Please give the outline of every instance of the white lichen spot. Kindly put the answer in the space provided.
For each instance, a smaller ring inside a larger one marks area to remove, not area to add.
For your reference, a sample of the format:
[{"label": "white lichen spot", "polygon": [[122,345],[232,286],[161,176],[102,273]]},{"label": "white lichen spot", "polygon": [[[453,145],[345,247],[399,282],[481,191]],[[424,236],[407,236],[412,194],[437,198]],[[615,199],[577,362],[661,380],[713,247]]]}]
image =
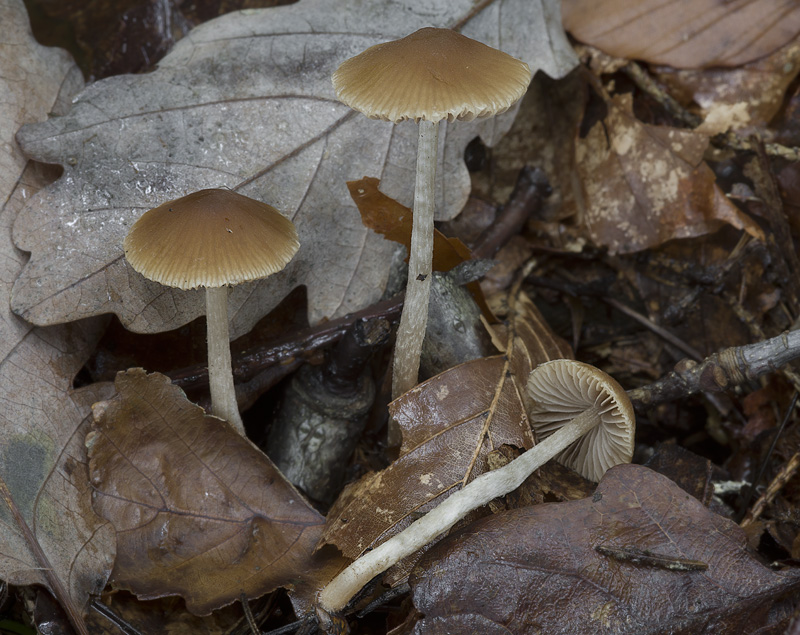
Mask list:
[{"label": "white lichen spot", "polygon": [[438,388],[436,392],[436,396],[437,400],[442,401],[446,399],[449,394],[449,387],[445,384],[444,384]]},{"label": "white lichen spot", "polygon": [[431,482],[433,475],[432,473],[427,473],[419,476],[419,480],[422,485],[424,486],[428,486]]},{"label": "white lichen spot", "polygon": [[749,126],[751,120],[748,108],[748,104],[743,102],[732,104],[722,104],[714,105],[706,115],[705,119],[701,125],[696,128],[696,132],[711,136],[723,133],[729,130],[739,130]]},{"label": "white lichen spot", "polygon": [[635,146],[635,130],[631,127],[627,128],[617,129],[617,133],[612,140],[612,149],[617,155],[624,156]]}]

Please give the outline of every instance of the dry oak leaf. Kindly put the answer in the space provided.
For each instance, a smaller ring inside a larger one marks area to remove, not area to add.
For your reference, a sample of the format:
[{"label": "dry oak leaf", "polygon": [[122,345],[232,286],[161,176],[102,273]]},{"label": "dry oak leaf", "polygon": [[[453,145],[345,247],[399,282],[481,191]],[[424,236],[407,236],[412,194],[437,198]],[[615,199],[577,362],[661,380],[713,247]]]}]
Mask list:
[{"label": "dry oak leaf", "polygon": [[794,0],[672,0],[668,2],[661,0],[564,0],[562,9],[565,28],[577,39],[616,57],[641,60],[683,68],[701,68],[713,66],[738,66],[770,54],[794,38],[800,31],[800,5]]},{"label": "dry oak leaf", "polygon": [[780,573],[763,566],[746,548],[746,535],[735,523],[711,512],[667,478],[644,467],[630,464],[610,468],[590,499],[522,508],[483,518],[439,542],[420,561],[411,579],[415,608],[426,616],[414,626],[414,634],[449,633],[519,633],[544,632],[555,635],[580,633],[613,634],[667,633],[721,635],[757,632],[766,625],[786,627],[799,600],[800,578],[796,570]]},{"label": "dry oak leaf", "polygon": [[672,239],[696,237],[715,231],[726,222],[763,241],[764,235],[759,226],[731,203],[716,185],[714,173],[702,159],[709,139],[695,132],[645,124],[637,120],[632,113],[632,96],[617,95],[607,100],[608,113],[604,121],[595,124],[586,137],[576,141],[576,161],[583,191],[585,226],[592,241],[598,246],[606,246],[611,254],[635,252],[659,245]]},{"label": "dry oak leaf", "polygon": [[116,376],[117,396],[94,406],[95,426],[85,441],[89,450],[91,483],[95,489],[93,504],[96,511],[114,525],[117,538],[117,558],[111,578],[112,585],[131,591],[143,600],[181,594],[190,612],[201,616],[237,600],[244,594],[251,600],[281,586],[294,587],[312,584],[318,565],[311,557],[324,521],[260,450],[221,421],[187,400],[180,389],[172,385],[168,377],[155,373],[148,375],[141,369],[131,369]]},{"label": "dry oak leaf", "polygon": [[49,111],[59,111],[83,82],[77,68],[64,52],[40,46],[33,38],[22,0],[0,0],[0,21],[4,32],[0,44],[0,477],[8,489],[11,498],[48,562],[39,560],[6,502],[0,501],[0,578],[13,585],[43,585],[59,596],[53,585],[59,585],[79,613],[87,605],[91,595],[103,589],[114,561],[114,529],[92,512],[85,452],[82,442],[91,403],[109,393],[106,385],[71,391],[72,379],[85,362],[98,341],[103,321],[94,320],[75,325],[36,329],[10,312],[11,285],[27,259],[11,242],[11,225],[27,199],[53,177],[46,168],[28,163],[12,137],[20,124],[44,119]]},{"label": "dry oak leaf", "polygon": [[552,333],[533,304],[523,293],[516,304],[504,336],[505,354],[463,363],[420,384],[391,403],[389,411],[403,432],[399,458],[383,471],[369,474],[346,488],[329,512],[322,541],[336,545],[346,557],[353,559],[400,531],[452,493],[487,470],[486,456],[504,444],[527,448],[532,446],[534,441],[521,394],[530,370],[540,362],[571,355],[569,347]]},{"label": "dry oak leaf", "polygon": [[[363,226],[347,192],[346,181],[368,174],[380,177],[387,195],[409,203],[413,196],[417,128],[412,122],[398,125],[368,119],[336,101],[330,77],[339,63],[372,45],[403,36],[425,26],[459,26],[464,34],[495,46],[558,78],[578,63],[562,29],[558,0],[494,0],[477,11],[473,0],[362,1],[333,4],[325,0],[301,0],[292,6],[229,14],[201,25],[179,42],[152,73],[107,78],[86,88],[67,115],[21,129],[17,137],[25,152],[40,161],[64,165],[64,177],[28,204],[14,227],[15,242],[32,256],[14,287],[13,310],[34,324],[53,324],[107,312],[115,312],[126,327],[139,332],[169,331],[203,313],[203,294],[169,289],[137,276],[124,261],[121,242],[131,224],[147,209],[192,191],[209,187],[226,187],[269,203],[294,219],[302,246],[286,270],[265,280],[235,287],[230,297],[232,338],[244,333],[296,285],[307,285],[311,323],[342,315],[377,301],[387,279],[393,246]],[[471,186],[462,155],[467,143],[478,134],[491,145],[509,128],[515,112],[488,121],[447,123],[440,133],[441,166],[436,205],[443,219],[459,213]]]}]

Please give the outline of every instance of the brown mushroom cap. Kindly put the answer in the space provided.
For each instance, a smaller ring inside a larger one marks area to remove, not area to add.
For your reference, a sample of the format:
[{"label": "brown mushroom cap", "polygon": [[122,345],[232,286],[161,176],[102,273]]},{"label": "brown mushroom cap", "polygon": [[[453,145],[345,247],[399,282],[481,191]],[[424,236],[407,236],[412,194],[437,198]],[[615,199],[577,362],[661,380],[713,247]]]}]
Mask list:
[{"label": "brown mushroom cap", "polygon": [[528,65],[506,54],[451,30],[430,27],[421,29],[404,38],[374,46],[341,64],[331,77],[338,100],[370,117],[396,122],[407,119],[435,121],[460,119],[469,121],[476,117],[487,117],[503,112],[523,96],[531,79],[531,73]]},{"label": "brown mushroom cap", "polygon": [[200,287],[218,287],[262,278],[283,269],[300,247],[294,223],[269,205],[226,189],[205,189],[165,203],[147,212],[133,225],[123,243],[126,258],[134,269],[145,277],[167,286],[189,289]]},{"label": "brown mushroom cap", "polygon": [[624,390],[612,377],[591,365],[567,359],[560,359],[541,364],[531,372],[526,389],[533,402],[533,407],[529,413],[531,424],[539,441],[553,433],[593,405],[599,408],[599,423],[592,429],[556,457],[558,461],[574,469],[590,480],[599,481],[607,470],[614,465],[630,462],[633,455],[635,424],[635,416],[631,402]]}]

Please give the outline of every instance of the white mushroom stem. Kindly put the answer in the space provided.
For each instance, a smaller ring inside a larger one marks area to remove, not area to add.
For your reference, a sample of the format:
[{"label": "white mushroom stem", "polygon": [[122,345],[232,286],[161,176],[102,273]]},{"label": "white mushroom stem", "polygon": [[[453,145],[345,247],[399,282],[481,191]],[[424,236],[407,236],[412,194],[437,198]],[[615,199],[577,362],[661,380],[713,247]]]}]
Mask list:
[{"label": "white mushroom stem", "polygon": [[422,345],[426,330],[431,283],[434,225],[435,197],[435,176],[438,153],[438,122],[420,120],[419,125],[419,134],[411,243],[405,300],[397,335],[394,356],[392,390],[392,397],[396,398],[414,387],[417,383]]},{"label": "white mushroom stem", "polygon": [[208,373],[213,415],[228,421],[242,436],[246,435],[237,404],[232,370],[228,318],[228,286],[206,288],[206,310],[208,353]]},{"label": "white mushroom stem", "polygon": [[517,488],[537,469],[569,446],[600,422],[601,407],[592,406],[544,440],[502,468],[482,474],[401,532],[360,557],[344,570],[323,589],[318,598],[320,607],[329,612],[340,612],[358,591],[374,577],[421,548],[446,531],[470,512]]}]

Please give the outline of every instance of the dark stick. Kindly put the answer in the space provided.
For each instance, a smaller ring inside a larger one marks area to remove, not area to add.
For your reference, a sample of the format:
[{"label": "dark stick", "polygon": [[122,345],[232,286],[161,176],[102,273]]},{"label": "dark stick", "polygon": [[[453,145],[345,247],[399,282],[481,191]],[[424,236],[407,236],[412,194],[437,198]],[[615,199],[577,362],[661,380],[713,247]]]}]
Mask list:
[{"label": "dark stick", "polygon": [[[267,368],[292,361],[296,358],[308,358],[314,352],[339,340],[356,321],[377,318],[382,318],[396,323],[402,310],[403,294],[371,306],[363,310],[295,333],[291,335],[252,349],[233,358],[234,375],[237,382],[248,381]],[[170,373],[173,382],[185,390],[197,389],[207,386],[207,368],[203,365],[197,365]]]},{"label": "dark stick", "polygon": [[140,632],[118,615],[109,607],[98,600],[93,600],[90,605],[92,609],[104,617],[118,628],[125,635],[142,635]]},{"label": "dark stick", "polygon": [[472,257],[476,259],[492,258],[499,249],[508,242],[509,238],[518,234],[525,224],[533,211],[541,206],[543,201],[553,192],[542,169],[525,166],[521,170],[513,192],[508,202],[501,210],[494,221],[481,235],[476,241],[476,245],[472,252]]}]

